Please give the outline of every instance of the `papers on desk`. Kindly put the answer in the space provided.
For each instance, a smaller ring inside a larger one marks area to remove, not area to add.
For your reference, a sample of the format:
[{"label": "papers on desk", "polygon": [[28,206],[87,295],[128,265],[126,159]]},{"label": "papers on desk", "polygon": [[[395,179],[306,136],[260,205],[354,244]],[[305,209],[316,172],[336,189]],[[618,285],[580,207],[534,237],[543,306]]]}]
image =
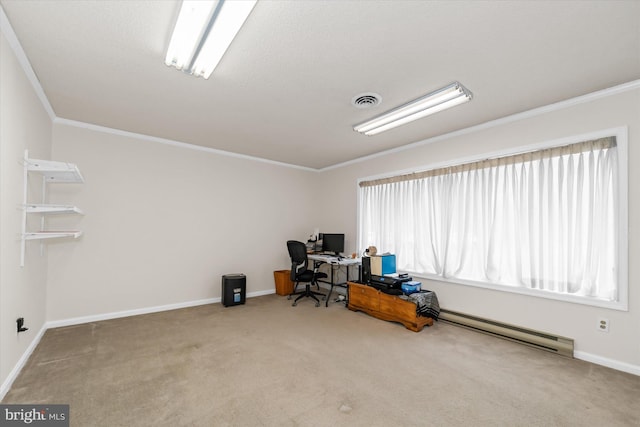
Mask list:
[{"label": "papers on desk", "polygon": [[339,257],[331,255],[325,254],[309,254],[307,259],[333,264],[345,265],[358,264],[361,262],[361,258],[353,258]]}]

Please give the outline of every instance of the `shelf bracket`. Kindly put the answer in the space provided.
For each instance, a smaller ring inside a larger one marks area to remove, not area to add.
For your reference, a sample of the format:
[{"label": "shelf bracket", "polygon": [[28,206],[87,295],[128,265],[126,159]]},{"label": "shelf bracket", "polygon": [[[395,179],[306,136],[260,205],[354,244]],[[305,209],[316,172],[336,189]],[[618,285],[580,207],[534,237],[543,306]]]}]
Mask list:
[{"label": "shelf bracket", "polygon": [[[21,241],[21,248],[20,263],[20,267],[24,267],[25,260],[26,242],[25,236],[26,232],[27,214],[26,208],[22,208],[22,218]],[[23,206],[26,206],[27,202],[28,192],[28,149],[25,149],[23,161]]]}]

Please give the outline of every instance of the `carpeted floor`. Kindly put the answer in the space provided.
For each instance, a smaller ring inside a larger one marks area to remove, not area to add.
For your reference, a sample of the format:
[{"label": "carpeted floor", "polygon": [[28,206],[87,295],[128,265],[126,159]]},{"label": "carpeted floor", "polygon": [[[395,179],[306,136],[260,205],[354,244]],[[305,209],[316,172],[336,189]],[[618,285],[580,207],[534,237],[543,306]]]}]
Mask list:
[{"label": "carpeted floor", "polygon": [[285,297],[273,295],[248,299],[245,305],[225,308],[217,304],[48,330],[2,403],[69,403],[71,426],[506,426],[640,426],[640,377],[556,355],[440,322],[418,333],[406,330],[402,325],[378,320],[335,303],[317,308],[309,300],[292,307]]}]

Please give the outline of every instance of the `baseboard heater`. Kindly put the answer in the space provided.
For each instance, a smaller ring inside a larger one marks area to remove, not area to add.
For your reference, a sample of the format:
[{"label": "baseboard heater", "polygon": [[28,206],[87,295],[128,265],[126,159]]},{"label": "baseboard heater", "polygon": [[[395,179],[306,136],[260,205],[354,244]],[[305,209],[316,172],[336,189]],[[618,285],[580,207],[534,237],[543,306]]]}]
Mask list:
[{"label": "baseboard heater", "polygon": [[442,309],[438,319],[473,330],[527,345],[533,347],[569,357],[573,357],[574,342],[573,339],[567,338],[503,323],[462,313]]}]

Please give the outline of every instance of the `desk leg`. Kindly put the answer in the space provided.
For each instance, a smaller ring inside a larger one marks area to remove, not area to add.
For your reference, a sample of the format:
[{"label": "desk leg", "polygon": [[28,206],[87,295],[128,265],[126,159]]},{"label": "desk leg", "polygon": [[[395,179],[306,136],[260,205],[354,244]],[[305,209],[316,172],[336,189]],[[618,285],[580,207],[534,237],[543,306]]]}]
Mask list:
[{"label": "desk leg", "polygon": [[328,295],[325,303],[325,307],[328,307],[328,303],[330,299],[334,286],[334,285],[332,281],[330,291]]},{"label": "desk leg", "polygon": [[[331,297],[333,290],[335,286],[335,276],[334,271],[340,269],[341,265],[329,264],[331,269],[330,278],[330,285],[331,285],[329,293],[326,298],[325,307],[328,307],[328,303]],[[347,264],[346,267],[346,280],[345,284],[349,282],[349,277],[350,269],[351,265]],[[361,279],[361,266],[357,264],[358,272],[358,281],[362,280]],[[342,301],[348,304],[348,291],[347,293],[346,299]],[[322,263],[320,262],[316,263],[318,264],[314,264],[316,268]],[[340,287],[344,284],[339,284]]]},{"label": "desk leg", "polygon": [[332,292],[334,287],[334,265],[332,264],[330,264],[331,275],[330,280],[331,287],[325,303],[325,307],[328,307],[328,303],[331,297]]},{"label": "desk leg", "polygon": [[[313,271],[314,273],[314,277],[319,271],[320,267],[322,264],[322,262],[314,260],[314,267]],[[316,281],[317,290],[320,291],[320,287],[318,282]]]}]

